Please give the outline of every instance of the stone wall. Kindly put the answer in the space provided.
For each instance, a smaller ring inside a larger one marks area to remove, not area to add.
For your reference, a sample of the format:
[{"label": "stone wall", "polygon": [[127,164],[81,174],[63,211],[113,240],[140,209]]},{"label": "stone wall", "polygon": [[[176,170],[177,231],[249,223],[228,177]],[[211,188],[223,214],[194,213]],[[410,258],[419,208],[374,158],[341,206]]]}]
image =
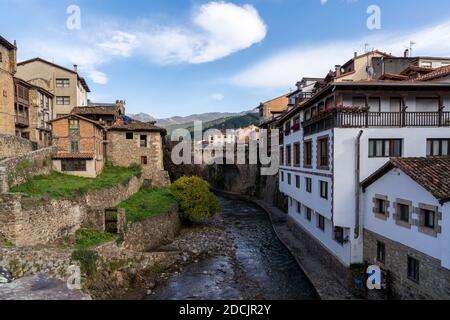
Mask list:
[{"label": "stone wall", "polygon": [[[111,130],[108,133],[107,159],[116,166],[129,166],[133,164],[140,164],[142,168],[142,173],[144,178],[150,180],[152,187],[164,187],[170,185],[170,179],[168,173],[164,170],[163,159],[163,139],[160,132],[142,131],[132,131],[128,132],[132,137],[132,139],[127,139],[127,131]],[[144,134],[147,138],[147,146],[140,146],[140,136]],[[146,160],[145,164],[143,160],[144,156]]]},{"label": "stone wall", "polygon": [[[379,265],[384,270],[389,271],[390,277],[391,290],[395,298],[402,299],[443,299],[447,300],[450,299],[450,270],[443,268],[440,261],[413,249],[364,229],[364,258],[367,263]],[[419,283],[409,279],[407,275],[407,266],[408,256],[419,260]],[[377,253],[377,242],[379,241],[385,244],[385,263],[383,264],[376,261]]]},{"label": "stone wall", "polygon": [[115,206],[129,197],[140,189],[143,183],[143,178],[132,177],[129,182],[107,189],[90,192],[78,198],[70,200],[57,200],[44,197],[32,197],[22,194],[0,194],[0,237],[20,247],[46,244],[63,237],[73,235],[81,226],[96,226],[100,229],[104,220],[104,209]]},{"label": "stone wall", "polygon": [[181,227],[178,211],[178,207],[176,204],[168,213],[152,217],[140,222],[130,224],[128,222],[123,235],[124,243],[124,247],[131,250],[140,251],[149,251],[157,248],[162,245],[170,243],[178,234]]},{"label": "stone wall", "polygon": [[31,141],[14,135],[4,134],[0,133],[0,159],[14,157],[26,154],[31,152],[37,149],[37,144],[32,142]]},{"label": "stone wall", "polygon": [[39,175],[48,175],[52,170],[52,163],[51,158],[55,151],[53,147],[42,149],[0,161],[0,193],[6,192],[11,188],[25,182],[28,178]]}]

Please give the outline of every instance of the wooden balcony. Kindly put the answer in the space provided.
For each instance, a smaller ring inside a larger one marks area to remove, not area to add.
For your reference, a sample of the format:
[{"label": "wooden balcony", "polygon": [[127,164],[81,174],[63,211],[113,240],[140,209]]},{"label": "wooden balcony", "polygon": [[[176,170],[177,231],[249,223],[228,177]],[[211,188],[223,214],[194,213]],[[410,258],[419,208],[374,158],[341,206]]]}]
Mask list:
[{"label": "wooden balcony", "polygon": [[306,135],[308,135],[333,128],[360,128],[383,127],[450,127],[450,112],[367,112],[359,111],[355,112],[334,110],[331,112],[326,112],[306,121],[302,124]]},{"label": "wooden balcony", "polygon": [[17,115],[15,117],[15,122],[16,126],[21,127],[28,127],[29,125],[29,118],[27,116],[23,116]]}]

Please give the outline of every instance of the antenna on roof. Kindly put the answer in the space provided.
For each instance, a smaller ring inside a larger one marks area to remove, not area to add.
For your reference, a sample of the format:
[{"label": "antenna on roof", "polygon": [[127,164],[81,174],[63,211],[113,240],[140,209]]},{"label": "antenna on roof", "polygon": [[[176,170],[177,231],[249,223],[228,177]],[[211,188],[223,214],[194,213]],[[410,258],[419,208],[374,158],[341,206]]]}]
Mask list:
[{"label": "antenna on roof", "polygon": [[368,43],[366,43],[364,44],[365,48],[365,53],[368,53],[369,51],[369,45],[371,44]]},{"label": "antenna on roof", "polygon": [[409,46],[410,51],[409,52],[411,57],[413,57],[413,46],[417,44],[413,41],[410,41],[410,48]]}]

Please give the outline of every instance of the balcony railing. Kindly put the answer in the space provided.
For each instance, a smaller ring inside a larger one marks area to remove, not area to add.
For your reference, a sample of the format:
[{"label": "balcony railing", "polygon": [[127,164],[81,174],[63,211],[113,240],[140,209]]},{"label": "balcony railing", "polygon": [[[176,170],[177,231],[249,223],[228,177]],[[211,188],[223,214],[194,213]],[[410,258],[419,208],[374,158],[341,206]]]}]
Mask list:
[{"label": "balcony railing", "polygon": [[22,116],[16,115],[15,118],[15,124],[18,126],[24,127],[28,127],[29,125],[29,118],[26,116]]},{"label": "balcony railing", "polygon": [[358,128],[381,127],[450,127],[450,112],[361,112],[354,112],[334,110],[331,112],[326,112],[306,121],[302,124],[306,135],[311,134],[336,127],[343,128]]}]

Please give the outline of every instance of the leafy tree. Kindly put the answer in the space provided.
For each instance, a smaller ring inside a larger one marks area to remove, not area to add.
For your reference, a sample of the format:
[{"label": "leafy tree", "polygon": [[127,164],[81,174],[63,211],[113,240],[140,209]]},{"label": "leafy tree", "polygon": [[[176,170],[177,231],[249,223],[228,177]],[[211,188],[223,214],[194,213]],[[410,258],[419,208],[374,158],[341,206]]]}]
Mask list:
[{"label": "leafy tree", "polygon": [[220,203],[216,196],[210,191],[207,183],[200,177],[192,176],[194,177],[183,177],[174,182],[170,187],[169,191],[177,201],[179,203],[181,214],[182,221],[192,222],[198,220],[202,220],[212,218],[221,208]]}]

